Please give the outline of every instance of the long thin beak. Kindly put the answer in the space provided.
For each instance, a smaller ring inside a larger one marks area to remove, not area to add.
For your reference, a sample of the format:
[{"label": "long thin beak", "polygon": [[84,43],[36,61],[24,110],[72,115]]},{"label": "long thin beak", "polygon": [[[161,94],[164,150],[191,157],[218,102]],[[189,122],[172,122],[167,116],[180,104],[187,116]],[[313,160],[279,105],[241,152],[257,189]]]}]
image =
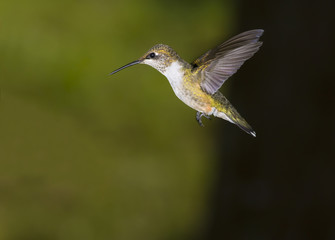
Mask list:
[{"label": "long thin beak", "polygon": [[138,60],[135,60],[137,61],[134,61],[126,65],[115,70],[108,75],[112,75],[126,68],[140,63],[142,61]]}]

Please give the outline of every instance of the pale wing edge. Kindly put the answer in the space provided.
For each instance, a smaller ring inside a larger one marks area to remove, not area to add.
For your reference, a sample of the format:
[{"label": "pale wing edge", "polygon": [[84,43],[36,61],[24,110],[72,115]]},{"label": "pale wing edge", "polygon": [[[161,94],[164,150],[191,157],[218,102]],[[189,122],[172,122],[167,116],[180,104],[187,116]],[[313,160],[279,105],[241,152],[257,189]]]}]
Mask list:
[{"label": "pale wing edge", "polygon": [[259,49],[263,42],[256,42],[254,43],[250,43],[241,47],[232,50],[227,52],[224,56],[213,61],[207,68],[203,69],[201,73],[203,80],[200,84],[202,89],[206,92],[210,94],[214,94],[222,86],[224,82],[238,70],[243,64],[247,60],[253,56]]},{"label": "pale wing edge", "polygon": [[228,51],[242,46],[250,43],[254,43],[257,42],[262,35],[264,31],[265,30],[259,29],[253,29],[255,30],[250,30],[237,35],[229,39],[223,43],[216,47],[208,51],[192,62],[192,65],[196,68],[200,65],[218,56],[223,55]]}]

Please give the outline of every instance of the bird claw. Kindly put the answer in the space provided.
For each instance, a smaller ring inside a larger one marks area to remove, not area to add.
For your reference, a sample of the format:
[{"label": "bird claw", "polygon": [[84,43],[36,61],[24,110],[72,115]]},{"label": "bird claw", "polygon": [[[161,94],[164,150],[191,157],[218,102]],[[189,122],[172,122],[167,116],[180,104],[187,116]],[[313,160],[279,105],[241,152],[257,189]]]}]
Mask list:
[{"label": "bird claw", "polygon": [[207,117],[206,118],[211,120],[210,116],[207,115],[201,112],[197,112],[196,117],[196,119],[200,126],[204,127],[204,123],[203,125],[201,118],[203,117]]}]

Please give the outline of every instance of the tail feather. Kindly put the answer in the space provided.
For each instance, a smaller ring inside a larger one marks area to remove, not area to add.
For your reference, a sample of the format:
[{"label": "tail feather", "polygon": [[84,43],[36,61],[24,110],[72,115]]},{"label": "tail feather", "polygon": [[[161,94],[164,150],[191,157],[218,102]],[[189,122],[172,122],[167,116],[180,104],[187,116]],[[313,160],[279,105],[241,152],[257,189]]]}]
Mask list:
[{"label": "tail feather", "polygon": [[229,101],[219,92],[218,92],[213,95],[213,96],[215,100],[215,109],[213,113],[214,116],[224,119],[236,125],[244,131],[249,134],[255,137],[256,137],[256,133],[252,128],[246,121],[237,111]]}]

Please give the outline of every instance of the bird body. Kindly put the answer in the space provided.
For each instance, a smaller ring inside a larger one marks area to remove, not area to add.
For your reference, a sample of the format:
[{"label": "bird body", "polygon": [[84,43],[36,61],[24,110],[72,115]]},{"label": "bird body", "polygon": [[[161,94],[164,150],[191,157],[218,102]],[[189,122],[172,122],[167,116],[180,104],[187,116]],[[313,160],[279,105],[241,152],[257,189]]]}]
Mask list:
[{"label": "bird body", "polygon": [[246,121],[241,117],[237,111],[229,101],[224,97],[222,93],[218,91],[211,95],[202,90],[200,84],[201,82],[197,76],[198,73],[192,71],[192,66],[189,64],[181,63],[175,60],[170,66],[165,69],[162,73],[168,80],[176,96],[187,105],[192,108],[199,112],[203,113],[207,116],[213,115],[220,118],[224,119],[237,125],[243,129],[243,130],[253,132],[252,129]]},{"label": "bird body", "polygon": [[257,52],[262,43],[258,41],[264,30],[252,30],[240,34],[234,37],[215,48],[210,50],[190,64],[182,59],[171,47],[163,44],[158,44],[153,47],[139,59],[118,69],[111,73],[111,75],[127,67],[137,64],[145,64],[153,67],[163,74],[168,80],[176,96],[187,105],[197,111],[197,120],[202,127],[203,125],[201,119],[202,115],[208,118],[212,115],[223,119],[235,124],[245,131],[253,136],[256,136],[250,125],[244,120],[228,100],[218,90],[226,80],[238,70],[243,63]]}]

